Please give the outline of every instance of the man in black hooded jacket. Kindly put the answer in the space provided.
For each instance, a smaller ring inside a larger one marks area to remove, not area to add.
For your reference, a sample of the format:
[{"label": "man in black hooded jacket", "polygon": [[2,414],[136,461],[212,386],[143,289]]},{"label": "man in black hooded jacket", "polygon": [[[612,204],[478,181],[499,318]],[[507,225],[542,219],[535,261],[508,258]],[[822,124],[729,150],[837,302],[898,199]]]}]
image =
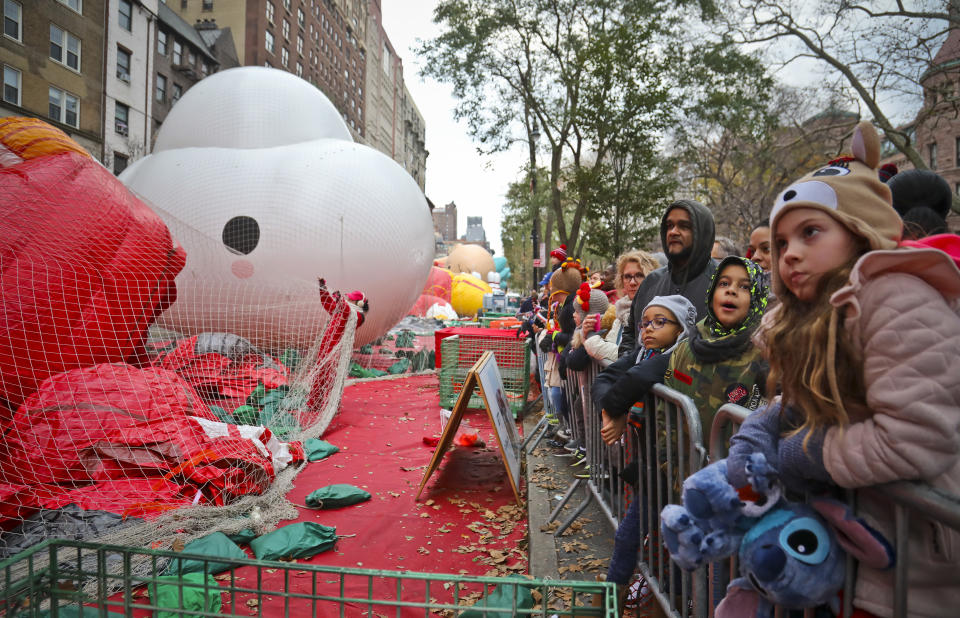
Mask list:
[{"label": "man in black hooded jacket", "polygon": [[662,217],[660,229],[661,242],[669,264],[648,274],[633,298],[630,317],[624,326],[619,351],[620,358],[631,351],[636,355],[638,343],[638,335],[642,330],[639,324],[643,310],[655,296],[681,295],[689,299],[697,311],[697,321],[706,316],[706,295],[718,262],[710,257],[716,232],[713,215],[706,207],[696,201],[683,199],[672,203]]}]

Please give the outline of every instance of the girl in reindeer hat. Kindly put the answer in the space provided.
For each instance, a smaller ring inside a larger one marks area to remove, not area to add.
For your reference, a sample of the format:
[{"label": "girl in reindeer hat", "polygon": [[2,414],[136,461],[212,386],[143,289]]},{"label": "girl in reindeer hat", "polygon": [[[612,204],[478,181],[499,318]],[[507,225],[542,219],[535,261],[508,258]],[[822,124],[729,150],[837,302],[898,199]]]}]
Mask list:
[{"label": "girl in reindeer hat", "polygon": [[[746,485],[745,457],[762,443],[787,490],[804,490],[825,482],[853,489],[901,480],[919,480],[953,495],[960,495],[960,389],[956,368],[960,339],[960,270],[946,254],[934,249],[900,248],[901,220],[891,205],[891,190],[876,177],[881,145],[873,125],[863,121],[855,130],[852,142],[853,157],[837,160],[790,185],[778,196],[772,210],[772,285],[780,302],[764,319],[758,338],[770,361],[768,392],[781,388],[783,398],[749,417],[731,443],[727,475],[734,486]],[[960,598],[960,533],[915,513],[909,525],[908,616],[955,616]],[[859,565],[853,605],[878,616],[892,616],[894,571],[879,571]],[[889,539],[895,538],[893,506],[879,491],[861,493],[857,513]],[[780,436],[772,445],[762,435]]]}]

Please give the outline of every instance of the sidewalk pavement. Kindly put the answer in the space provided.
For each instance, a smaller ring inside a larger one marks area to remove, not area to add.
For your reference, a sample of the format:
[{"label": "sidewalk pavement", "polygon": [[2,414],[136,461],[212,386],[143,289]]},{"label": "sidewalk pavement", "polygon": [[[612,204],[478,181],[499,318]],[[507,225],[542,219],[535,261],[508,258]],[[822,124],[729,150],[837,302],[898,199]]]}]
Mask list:
[{"label": "sidewalk pavement", "polygon": [[[549,516],[568,489],[577,480],[574,475],[583,472],[583,464],[573,467],[574,458],[561,448],[550,447],[545,438],[527,457],[526,474],[528,501],[529,557],[529,573],[536,578],[592,581],[606,574],[614,544],[615,530],[595,502],[591,503],[559,538],[552,533],[584,500],[586,490],[583,486],[572,496],[554,522],[548,523]],[[542,416],[542,411],[528,413],[523,422],[524,436],[530,434]]]}]

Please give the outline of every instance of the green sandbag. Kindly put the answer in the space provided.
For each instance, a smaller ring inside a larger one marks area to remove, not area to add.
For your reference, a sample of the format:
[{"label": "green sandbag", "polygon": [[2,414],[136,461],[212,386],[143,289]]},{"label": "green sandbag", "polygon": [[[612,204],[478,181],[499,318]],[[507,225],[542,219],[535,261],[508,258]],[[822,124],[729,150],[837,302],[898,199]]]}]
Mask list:
[{"label": "green sandbag", "polygon": [[335,528],[311,522],[298,522],[278,529],[257,538],[250,543],[250,547],[259,560],[276,560],[282,558],[307,558],[333,548],[337,539]]},{"label": "green sandbag", "polygon": [[389,374],[396,375],[407,372],[411,365],[410,359],[406,358],[401,358],[390,366],[387,370]]},{"label": "green sandbag", "polygon": [[305,503],[307,507],[322,509],[332,509],[348,506],[371,499],[371,494],[363,489],[347,484],[335,484],[320,488],[310,493],[307,497]]},{"label": "green sandbag", "polygon": [[238,545],[248,544],[257,537],[256,533],[251,529],[247,528],[236,533],[227,534],[227,537],[232,541]]},{"label": "green sandbag", "polygon": [[380,377],[388,374],[386,371],[370,368],[365,368],[358,363],[352,361],[350,369],[349,376],[355,378],[367,378]]},{"label": "green sandbag", "polygon": [[[197,554],[213,558],[238,559],[245,559],[249,556],[223,533],[218,531],[187,543],[183,549],[183,553],[190,554]],[[207,573],[215,574],[232,568],[230,564],[215,562],[206,562],[198,560],[173,559],[164,574],[171,575],[183,574],[198,572],[203,572],[205,567]]]},{"label": "green sandbag", "polygon": [[[221,589],[217,581],[210,574],[196,573],[190,573],[180,576],[169,576],[159,577],[149,585],[151,603],[159,608],[167,609],[172,611],[155,610],[153,618],[178,618],[183,616],[183,611],[218,613],[222,610]],[[206,583],[207,589],[203,588]]]},{"label": "green sandbag", "polygon": [[[475,608],[487,608],[487,612],[477,609],[469,609],[460,614],[460,618],[513,618],[514,598],[516,594],[516,610],[528,610],[533,608],[533,597],[528,587],[522,584],[530,581],[517,575],[511,575],[502,579],[514,580],[518,583],[506,583],[497,585],[489,595],[477,601]],[[491,609],[501,609],[505,612],[489,611]]]},{"label": "green sandbag", "polygon": [[323,459],[339,451],[338,447],[320,439],[311,438],[304,441],[304,449],[307,460],[311,462]]}]

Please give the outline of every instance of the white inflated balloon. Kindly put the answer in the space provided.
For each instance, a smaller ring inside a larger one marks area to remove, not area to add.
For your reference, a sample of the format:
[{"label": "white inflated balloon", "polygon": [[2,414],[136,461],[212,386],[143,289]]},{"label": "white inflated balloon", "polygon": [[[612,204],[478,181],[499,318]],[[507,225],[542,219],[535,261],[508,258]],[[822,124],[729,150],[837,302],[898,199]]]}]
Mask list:
[{"label": "white inflated balloon", "polygon": [[[386,155],[348,139],[316,138],[277,145],[274,132],[264,146],[236,146],[237,138],[226,139],[228,147],[168,147],[131,165],[120,177],[125,184],[152,204],[188,253],[186,266],[177,279],[178,299],[159,320],[164,325],[184,332],[231,331],[267,348],[308,345],[322,329],[324,318],[318,302],[317,278],[325,278],[330,289],[348,292],[357,288],[366,294],[370,307],[364,324],[357,331],[357,346],[386,333],[414,303],[430,272],[433,254],[433,227],[424,195],[406,171]],[[295,80],[295,92],[308,87],[314,113],[329,103],[319,90],[284,71],[246,67],[211,76],[190,90],[174,109],[190,102],[191,93],[217,76],[228,92],[238,89],[224,78],[234,74],[246,84],[245,72],[254,71],[261,86],[275,93]],[[274,122],[280,134],[286,125],[299,125],[305,109],[275,110]],[[257,96],[232,100],[234,105],[257,107]],[[182,131],[184,127],[170,126],[172,113],[160,131]],[[290,98],[297,105],[304,103],[298,91]],[[245,115],[260,115],[256,108]],[[205,93],[207,101],[218,98]]]},{"label": "white inflated balloon", "polygon": [[324,138],[352,140],[349,130],[336,108],[316,87],[291,73],[264,67],[240,67],[213,74],[197,83],[180,99],[167,116],[157,136],[154,152],[190,147],[259,148],[284,145]]}]

